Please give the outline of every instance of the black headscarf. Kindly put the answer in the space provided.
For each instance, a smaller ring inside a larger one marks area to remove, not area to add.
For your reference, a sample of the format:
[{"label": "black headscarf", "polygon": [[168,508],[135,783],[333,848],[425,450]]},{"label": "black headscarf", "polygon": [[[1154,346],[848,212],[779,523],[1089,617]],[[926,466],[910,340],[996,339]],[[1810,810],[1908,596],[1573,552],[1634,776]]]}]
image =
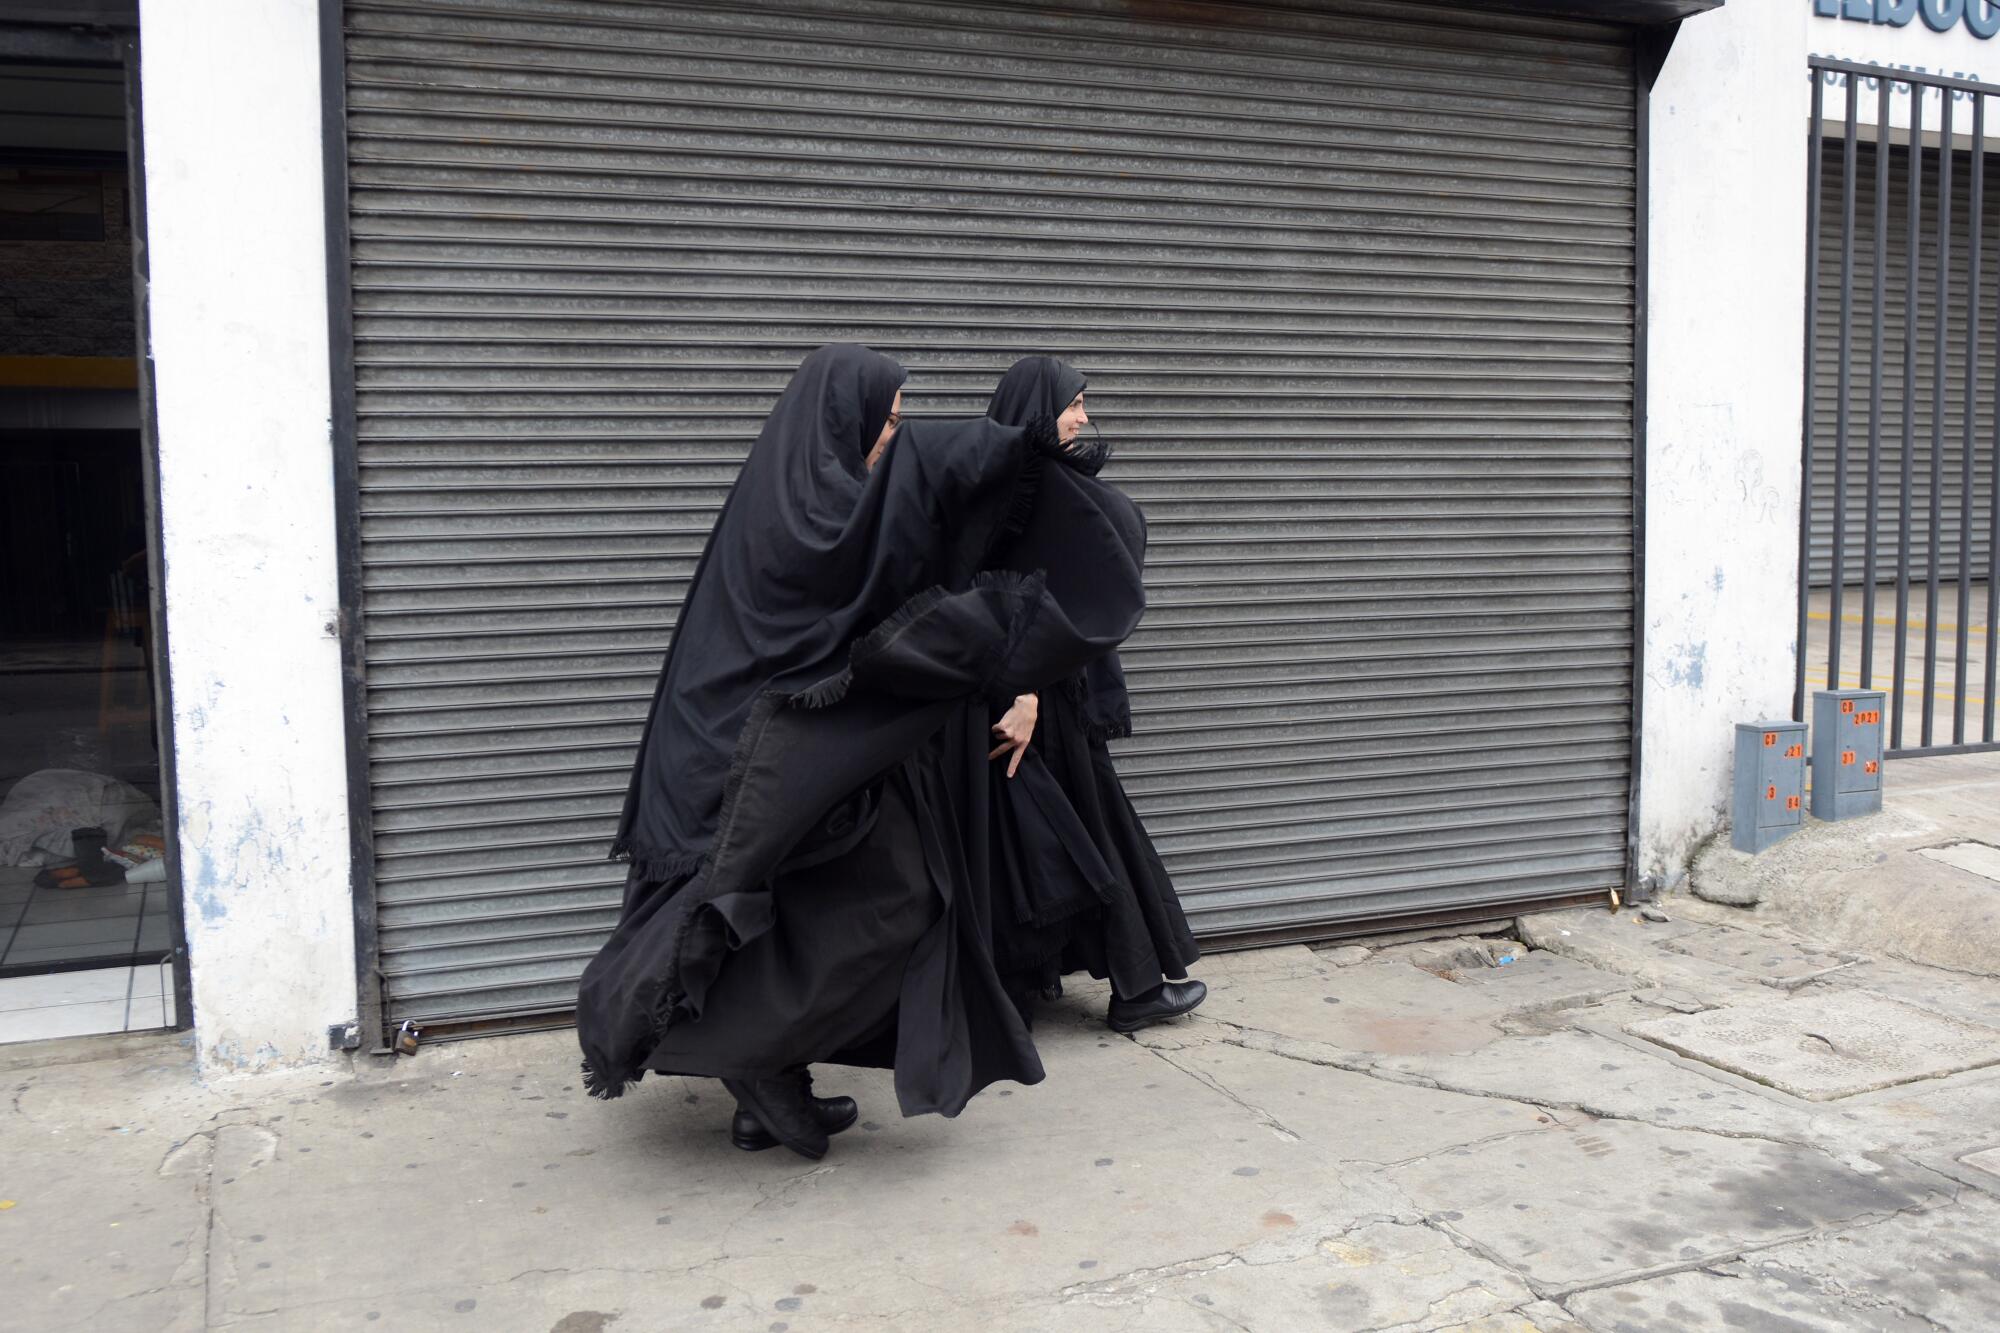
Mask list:
[{"label": "black headscarf", "polygon": [[[1040,416],[1057,419],[1087,386],[1086,377],[1067,363],[1053,356],[1039,355],[1019,359],[1001,378],[988,405],[986,416],[1003,424],[1024,425]],[[1108,460],[1110,451],[1092,425],[1092,439],[1074,441],[1064,450],[1072,467],[1088,475],[1095,475]]]},{"label": "black headscarf", "polygon": [[[628,857],[647,878],[669,880],[697,868],[713,839],[731,759],[756,696],[765,691],[794,693],[842,671],[851,644],[925,588],[962,586],[978,568],[1018,489],[1021,448],[1023,432],[981,422],[906,427],[872,473],[864,460],[887,419],[906,371],[887,356],[854,345],[831,345],[810,353],[774,406],[730,494],[689,588],[654,699],[612,855]],[[903,447],[924,435],[924,448]]]},{"label": "black headscarf", "polygon": [[[1054,356],[1036,355],[1020,359],[1001,377],[987,408],[987,417],[1006,425],[1022,426],[1039,417],[1058,418],[1087,386],[1085,375]],[[1122,663],[1115,652],[1105,654],[1062,685],[1076,703],[1091,739],[1102,741],[1131,735],[1130,705]],[[1089,479],[1082,484],[1096,489],[1096,502],[1108,512],[1126,514],[1138,530],[1137,545],[1144,550],[1144,517],[1129,498],[1095,477],[1109,459],[1110,449],[1094,432],[1091,441],[1076,440],[1064,450],[1071,468]]]}]

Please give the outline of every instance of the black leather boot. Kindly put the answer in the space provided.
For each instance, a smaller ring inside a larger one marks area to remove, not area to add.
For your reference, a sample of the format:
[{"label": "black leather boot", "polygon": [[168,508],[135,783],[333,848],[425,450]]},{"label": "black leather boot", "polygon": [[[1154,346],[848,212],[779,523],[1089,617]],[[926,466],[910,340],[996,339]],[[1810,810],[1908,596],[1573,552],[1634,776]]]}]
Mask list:
[{"label": "black leather boot", "polygon": [[1199,979],[1178,982],[1165,982],[1140,996],[1127,1000],[1114,997],[1109,1004],[1107,1022],[1112,1030],[1121,1033],[1132,1033],[1146,1026],[1184,1015],[1199,1006],[1207,996],[1207,987]]},{"label": "black leather boot", "polygon": [[[803,1071],[793,1076],[800,1080],[814,1119],[822,1131],[830,1137],[852,1126],[858,1118],[858,1106],[854,1099],[843,1096],[823,1098],[812,1095],[811,1075]],[[740,1102],[731,1123],[731,1143],[743,1151],[761,1151],[778,1146],[779,1140],[766,1130],[755,1114]]]},{"label": "black leather boot", "polygon": [[803,1071],[792,1070],[770,1077],[751,1080],[723,1079],[723,1086],[736,1098],[740,1111],[747,1111],[763,1131],[778,1142],[810,1160],[820,1160],[829,1148],[829,1136],[819,1121],[810,1091],[810,1083]]}]

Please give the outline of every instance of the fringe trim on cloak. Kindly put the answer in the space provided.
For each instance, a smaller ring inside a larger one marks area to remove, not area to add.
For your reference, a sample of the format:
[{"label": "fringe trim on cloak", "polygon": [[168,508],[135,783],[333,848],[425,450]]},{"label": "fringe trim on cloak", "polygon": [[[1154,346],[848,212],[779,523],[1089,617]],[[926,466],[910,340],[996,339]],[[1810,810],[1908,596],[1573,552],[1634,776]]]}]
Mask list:
[{"label": "fringe trim on cloak", "polygon": [[[848,667],[838,675],[794,694],[773,690],[758,695],[739,736],[725,781],[715,842],[721,843],[732,826],[750,759],[765,728],[780,708],[820,709],[844,700],[853,682],[853,658],[877,651],[954,593],[946,588],[934,587],[914,596],[851,647]],[[657,1047],[674,1022],[690,1013],[685,985],[669,989],[664,978],[650,1007],[651,1035],[642,1050],[635,1050],[619,1069],[600,1069],[587,1058],[581,1062],[582,1083],[588,1095],[603,1100],[617,1099],[644,1077],[644,1059]],[[678,926],[671,950],[676,980],[703,905],[715,896],[700,878],[681,891],[695,895]],[[685,867],[680,873],[709,870],[709,851],[654,857],[622,842],[614,846],[614,856],[623,850],[635,865]],[[1027,590],[1039,594],[1045,581],[1042,573],[1022,574],[1009,571],[986,571],[975,576],[971,589]],[[989,685],[1034,620],[1040,604],[1038,598],[1016,619],[1006,647],[985,684]]]},{"label": "fringe trim on cloak", "polygon": [[1090,713],[1087,679],[1080,673],[1062,681],[1058,687],[1076,708],[1088,742],[1101,745],[1111,740],[1131,738],[1133,732],[1129,704],[1122,704],[1110,718],[1096,718]]},{"label": "fringe trim on cloak", "polygon": [[1036,417],[1024,429],[1028,447],[1015,474],[1011,499],[1007,510],[991,534],[984,556],[985,562],[990,562],[1024,531],[1032,518],[1041,489],[1041,474],[1045,458],[1062,457],[1056,425],[1053,419],[1045,415]]},{"label": "fringe trim on cloak", "polygon": [[621,1076],[611,1076],[597,1069],[589,1060],[580,1061],[581,1080],[587,1095],[600,1100],[611,1100],[622,1096],[629,1089],[640,1082],[645,1071],[641,1069]]}]

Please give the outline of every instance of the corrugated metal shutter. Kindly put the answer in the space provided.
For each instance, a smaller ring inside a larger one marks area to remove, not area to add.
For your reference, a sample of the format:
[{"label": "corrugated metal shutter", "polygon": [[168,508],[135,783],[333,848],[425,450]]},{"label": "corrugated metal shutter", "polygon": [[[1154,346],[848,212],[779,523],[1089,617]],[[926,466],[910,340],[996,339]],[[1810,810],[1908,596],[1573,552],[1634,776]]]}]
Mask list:
[{"label": "corrugated metal shutter", "polygon": [[560,1009],[615,911],[619,873],[602,859],[668,630],[711,519],[763,414],[803,353],[828,340],[863,340],[907,362],[914,411],[975,413],[1004,365],[1032,349],[1069,355],[1093,377],[1092,410],[1121,450],[1113,473],[1152,517],[1151,610],[1127,657],[1140,720],[1120,762],[1205,936],[1321,933],[1415,915],[1506,910],[1623,882],[1632,726],[1634,95],[1630,38],[1616,27],[1414,5],[635,4],[540,0],[353,0],[349,12],[349,99],[368,684],[382,952],[392,1016],[453,1019]]},{"label": "corrugated metal shutter", "polygon": [[[1844,144],[1832,138],[1822,144],[1814,397],[1815,444],[1810,577],[1814,587],[1831,585],[1838,439]],[[1877,204],[1875,144],[1857,142],[1847,470],[1848,486],[1843,559],[1848,584],[1865,584]],[[1908,157],[1901,146],[1892,146],[1885,276],[1881,481],[1878,505],[1878,579],[1894,581],[1901,524],[1906,328],[1908,321]],[[1946,372],[1940,530],[1941,580],[1956,580],[1961,542],[1971,220],[1970,153],[1955,152],[1948,288]],[[1930,568],[1929,505],[1936,466],[1932,452],[1936,355],[1937,153],[1933,147],[1925,156],[1920,206],[1917,341],[1911,504],[1912,578],[1927,578]],[[2000,336],[2000,165],[1988,161],[1983,189],[1979,362],[1975,369],[1973,566],[1976,576],[1990,565],[1993,535],[1994,367]],[[1838,91],[1829,94],[1829,106],[1840,105]]]}]

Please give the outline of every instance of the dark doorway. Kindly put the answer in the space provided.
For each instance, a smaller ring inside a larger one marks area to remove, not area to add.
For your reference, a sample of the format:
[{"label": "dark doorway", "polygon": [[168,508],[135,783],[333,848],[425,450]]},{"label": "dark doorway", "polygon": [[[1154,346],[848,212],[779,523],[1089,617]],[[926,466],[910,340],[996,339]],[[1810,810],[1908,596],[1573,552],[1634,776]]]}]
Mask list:
[{"label": "dark doorway", "polygon": [[0,385],[0,1042],[174,1026],[177,1018],[171,967],[175,936],[166,863],[155,675],[149,494],[140,425],[125,71],[117,66],[0,60]]}]

